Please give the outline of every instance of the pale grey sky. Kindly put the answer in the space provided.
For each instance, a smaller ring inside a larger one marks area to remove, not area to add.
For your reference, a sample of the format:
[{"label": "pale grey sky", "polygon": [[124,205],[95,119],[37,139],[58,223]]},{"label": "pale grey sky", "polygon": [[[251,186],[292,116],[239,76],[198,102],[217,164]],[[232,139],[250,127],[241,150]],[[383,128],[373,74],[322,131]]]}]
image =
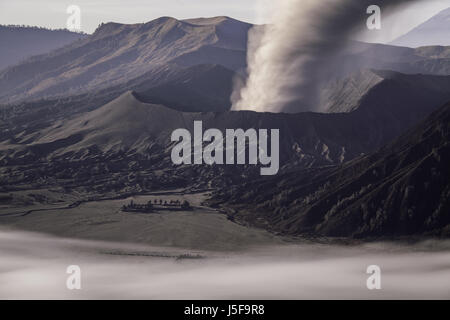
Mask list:
[{"label": "pale grey sky", "polygon": [[[41,26],[53,28],[65,28],[68,15],[65,11],[69,5],[78,5],[81,9],[82,30],[89,33],[93,32],[100,23],[105,22],[135,23],[146,22],[161,16],[170,16],[181,19],[197,17],[205,17],[225,15],[241,20],[256,23],[266,23],[270,22],[266,4],[277,0],[143,0],[10,0],[0,0],[0,24],[21,24]],[[385,14],[383,27],[381,31],[366,33],[364,39],[380,42],[387,42],[403,34],[445,8],[450,7],[450,0],[425,0],[420,3],[407,6],[397,14],[393,15]]]},{"label": "pale grey sky", "polygon": [[369,31],[365,28],[363,28],[364,32],[358,37],[362,40],[370,42],[384,43],[389,42],[406,33],[418,25],[424,22],[441,11],[450,7],[450,0],[424,0],[421,2],[417,2],[413,4],[406,5],[392,14],[389,12],[382,12],[382,26],[381,30],[375,30]]},{"label": "pale grey sky", "polygon": [[56,28],[65,28],[68,15],[65,11],[69,5],[78,5],[81,9],[82,30],[89,33],[93,32],[100,23],[104,22],[137,23],[146,22],[162,16],[170,16],[181,19],[199,17],[221,16],[226,15],[241,20],[252,22],[259,22],[257,16],[257,4],[261,0],[9,0],[0,0],[0,24],[20,24],[35,25]]}]

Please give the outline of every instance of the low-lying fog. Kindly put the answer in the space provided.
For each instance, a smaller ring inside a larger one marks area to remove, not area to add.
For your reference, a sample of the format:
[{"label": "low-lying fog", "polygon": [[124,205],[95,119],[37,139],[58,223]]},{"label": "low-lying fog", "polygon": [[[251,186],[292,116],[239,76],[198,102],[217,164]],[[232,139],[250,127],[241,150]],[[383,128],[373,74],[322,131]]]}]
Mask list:
[{"label": "low-lying fog", "polygon": [[[450,299],[450,241],[428,241],[412,246],[380,243],[357,246],[337,246],[312,244],[259,248],[248,251],[235,253],[191,252],[187,250],[164,249],[99,242],[56,238],[32,233],[0,231],[0,299],[83,299],[87,298],[106,299],[294,299],[345,299],[349,298],[364,299],[425,298]],[[66,286],[67,275],[66,270],[69,265],[78,265],[81,270],[81,290],[68,290]],[[369,265],[378,265],[381,269],[381,290],[368,290],[366,283],[369,276],[366,272]]]}]

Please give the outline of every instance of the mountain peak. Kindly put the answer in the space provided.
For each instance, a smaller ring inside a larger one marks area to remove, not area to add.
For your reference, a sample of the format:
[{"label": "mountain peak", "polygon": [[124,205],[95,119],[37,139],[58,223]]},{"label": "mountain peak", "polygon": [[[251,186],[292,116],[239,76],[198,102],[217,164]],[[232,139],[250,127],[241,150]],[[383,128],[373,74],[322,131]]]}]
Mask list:
[{"label": "mountain peak", "polygon": [[[106,88],[114,82],[114,85],[126,83],[141,76],[151,78],[150,73],[162,79],[170,76],[161,68],[178,67],[188,67],[200,64],[220,64],[232,70],[241,70],[245,65],[248,28],[252,26],[226,17],[209,18],[197,20],[198,25],[193,24],[170,17],[161,17],[146,23],[134,24],[124,24],[111,22],[100,25],[93,35],[86,37],[83,41],[74,43],[64,49],[19,65],[13,70],[0,74],[0,100],[11,102],[27,98],[37,98],[47,95],[57,96],[64,95],[71,89],[71,94]],[[31,78],[27,75],[34,72],[29,70],[37,70]],[[5,97],[14,91],[12,99]],[[55,64],[61,66],[56,70],[52,69]],[[25,94],[25,90],[32,93],[32,96]]]},{"label": "mountain peak", "polygon": [[129,28],[137,25],[131,25],[112,22],[109,22],[105,23],[101,23],[94,32],[92,36],[95,37],[111,35],[115,34],[127,28]]},{"label": "mountain peak", "polygon": [[231,18],[227,16],[217,16],[215,17],[205,17],[189,19],[181,20],[184,22],[196,25],[216,25],[221,23],[226,22],[245,23],[238,20]]}]

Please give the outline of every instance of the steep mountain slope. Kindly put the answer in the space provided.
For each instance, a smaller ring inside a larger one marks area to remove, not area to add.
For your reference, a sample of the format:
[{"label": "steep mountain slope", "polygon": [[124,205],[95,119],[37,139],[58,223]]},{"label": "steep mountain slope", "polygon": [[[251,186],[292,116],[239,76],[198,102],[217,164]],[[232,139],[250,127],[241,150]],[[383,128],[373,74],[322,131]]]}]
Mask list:
[{"label": "steep mountain slope", "polygon": [[248,181],[240,186],[222,190],[216,194],[212,203],[233,207],[230,218],[289,234],[306,234],[324,236],[366,237],[420,235],[435,235],[450,236],[450,169],[448,165],[450,158],[450,103],[434,113],[423,123],[372,155],[360,158],[338,167],[319,170],[306,170],[290,172],[273,178]]},{"label": "steep mountain slope", "polygon": [[[416,49],[358,42],[352,42],[346,49],[342,51],[328,72],[321,89],[320,111],[325,112],[348,112],[354,110],[362,105],[361,101],[366,94],[387,82],[392,80],[397,82],[406,81],[403,85],[398,87],[399,91],[389,93],[396,95],[409,94],[407,87],[415,94],[420,91],[428,92],[431,97],[436,95],[432,92],[445,90],[446,85],[433,84],[433,75],[450,75],[450,47],[435,46],[421,47]],[[375,70],[390,70],[396,72],[381,72]],[[406,75],[401,77],[397,76],[398,72]],[[406,80],[407,75],[411,75],[409,80]],[[441,104],[448,100],[441,100]]]},{"label": "steep mountain slope", "polygon": [[60,48],[80,39],[86,38],[87,35],[71,32],[67,30],[51,30],[34,27],[6,26],[0,25],[0,70],[19,63],[28,58],[35,55],[48,53],[53,50]]},{"label": "steep mountain slope", "polygon": [[413,47],[413,48],[422,46],[437,45],[447,46],[450,45],[450,8],[449,8],[442,11],[424,23],[415,28],[406,34],[393,41],[392,44],[402,46]]},{"label": "steep mountain slope", "polygon": [[410,48],[379,44],[372,44],[354,41],[350,43],[340,54],[336,59],[336,70],[329,71],[335,73],[338,78],[341,78],[364,69],[383,69],[395,71],[408,74],[413,74],[450,75],[450,47],[436,46],[421,47],[416,49]]},{"label": "steep mountain slope", "polygon": [[97,90],[125,83],[145,75],[150,79],[164,67],[170,68],[170,64],[185,67],[197,64],[218,64],[236,70],[242,69],[245,65],[247,31],[252,26],[229,18],[206,19],[201,23],[194,21],[179,21],[172,18],[164,17],[144,24],[125,25],[114,23],[103,24],[89,37],[46,55],[34,57],[17,66],[8,68],[0,73],[0,101],[7,102],[51,96],[79,94],[86,91]]},{"label": "steep mountain slope", "polygon": [[115,99],[125,92],[134,90],[141,100],[149,103],[162,104],[177,110],[189,112],[214,111],[222,111],[229,110],[231,105],[230,99],[233,81],[239,75],[219,65],[197,65],[185,68],[171,65],[161,67],[152,71],[151,75],[146,74],[121,85],[113,86],[100,90],[95,90],[82,94],[58,98],[39,99],[12,105],[0,105],[0,141],[11,139],[25,130],[29,132],[36,132],[47,126],[51,126],[56,122],[69,118],[77,114],[94,110]]},{"label": "steep mountain slope", "polygon": [[[152,87],[163,84],[166,80],[165,72],[170,73],[174,70],[203,64],[218,65],[245,75],[248,32],[252,25],[225,17],[194,19],[179,21],[172,18],[164,17],[144,24],[127,25],[112,23],[102,24],[94,34],[68,46],[44,55],[33,57],[16,66],[8,68],[0,72],[0,103],[7,103],[44,98],[72,96],[107,89],[111,87],[118,88],[130,82],[137,86],[139,82],[153,82]],[[450,75],[450,59],[447,48],[437,47],[414,49],[355,42],[337,58],[339,69],[331,72],[339,79],[361,70],[370,68],[391,70],[412,74],[416,73]],[[128,90],[137,90],[129,86],[119,91],[117,96]],[[165,98],[157,101],[165,102]],[[194,96],[189,100],[196,100]]]},{"label": "steep mountain slope", "polygon": [[190,67],[181,69],[177,72],[167,81],[154,86],[149,86],[147,82],[140,83],[138,86],[130,86],[129,89],[136,91],[141,101],[156,104],[162,104],[176,110],[191,112],[224,111],[231,109],[231,102],[230,98],[233,91],[233,81],[241,76],[219,65],[196,65]]},{"label": "steep mountain slope", "polygon": [[[36,186],[75,185],[91,191],[96,188],[103,190],[102,183],[110,183],[113,177],[128,176],[131,170],[145,180],[148,188],[180,187],[179,185],[195,187],[213,187],[217,188],[242,182],[242,177],[259,177],[259,168],[251,166],[190,166],[174,167],[170,159],[171,142],[170,135],[173,130],[180,128],[192,129],[194,120],[201,120],[205,130],[209,128],[228,129],[243,128],[280,129],[280,171],[285,172],[294,168],[315,168],[343,163],[373,151],[402,133],[434,110],[430,103],[440,105],[442,100],[450,99],[449,77],[436,76],[428,79],[433,89],[420,91],[410,84],[419,82],[412,76],[395,74],[366,94],[361,101],[361,106],[350,113],[328,114],[303,113],[297,114],[280,114],[245,112],[207,112],[201,113],[183,112],[163,106],[144,102],[140,93],[128,92],[99,108],[92,108],[90,112],[66,114],[64,104],[60,111],[42,108],[37,116],[3,117],[0,145],[0,158],[3,187],[23,187]],[[117,188],[137,188],[136,180],[121,183]],[[86,178],[100,170],[103,177],[93,181]],[[47,110],[45,120],[41,120],[43,110]],[[41,179],[42,174],[53,179]]]},{"label": "steep mountain slope", "polygon": [[[149,102],[162,103],[181,110],[222,110],[229,107],[228,99],[222,98],[230,92],[228,81],[223,85],[224,91],[219,90],[219,85],[226,77],[233,78],[229,71],[216,68],[210,79],[218,77],[213,92],[219,95],[219,99],[214,99],[211,94],[206,98],[204,89],[181,83],[167,84],[181,77],[177,74],[183,73],[185,78],[198,78],[198,69],[189,69],[195,66],[202,65],[221,66],[245,77],[247,37],[251,25],[226,17],[220,17],[179,21],[172,18],[164,17],[144,24],[127,25],[112,23],[101,25],[94,34],[66,47],[47,54],[31,58],[18,65],[6,69],[0,72],[0,103],[16,103],[42,99],[58,101],[67,97],[86,95],[92,97],[105,92],[113,99],[128,90],[139,91],[155,100]],[[431,47],[414,49],[354,42],[336,60],[337,70],[330,70],[329,78],[339,80],[363,69],[371,68],[391,70],[412,74],[418,73],[446,75],[450,73],[450,62],[449,51],[444,47]],[[172,88],[176,94],[168,94]],[[188,75],[188,71],[192,71],[193,75]]]},{"label": "steep mountain slope", "polygon": [[328,82],[321,92],[321,107],[326,112],[331,113],[350,112],[359,107],[361,99],[371,90],[377,85],[385,79],[375,71],[371,70],[362,70],[342,79],[335,79]]},{"label": "steep mountain slope", "polygon": [[168,137],[174,129],[184,126],[185,121],[190,122],[185,117],[192,118],[196,113],[188,113],[184,114],[175,110],[160,105],[146,104],[138,100],[133,92],[127,92],[108,104],[91,112],[80,115],[74,119],[55,126],[43,132],[43,136],[35,141],[35,145],[43,145],[66,139],[72,136],[80,136],[80,141],[63,147],[61,151],[65,153],[72,151],[77,151],[94,146],[106,152],[112,149],[123,150],[132,148],[136,151],[143,151],[138,149],[141,145],[149,146],[159,137]]},{"label": "steep mountain slope", "polygon": [[[43,148],[38,156],[50,159],[61,154],[80,151],[94,147],[102,153],[112,149],[125,150],[145,156],[148,148],[157,142],[163,150],[170,146],[170,133],[177,128],[187,128],[192,129],[194,120],[203,120],[205,130],[209,128],[217,128],[225,130],[227,128],[280,128],[282,132],[280,137],[282,157],[282,161],[287,164],[296,159],[306,166],[317,162],[326,163],[343,161],[345,157],[356,156],[366,148],[365,141],[351,138],[356,136],[356,129],[342,130],[351,120],[345,115],[325,115],[308,113],[292,115],[248,112],[187,113],[161,106],[145,103],[139,100],[140,95],[134,92],[128,92],[97,110],[75,116],[70,120],[61,120],[47,128],[42,128],[36,131],[26,129],[16,134],[13,139],[5,140],[1,146],[4,151],[2,159],[9,159],[7,163],[14,163],[31,147],[38,152],[42,145],[52,144],[58,148]],[[353,140],[355,151],[342,152],[342,146],[351,145],[347,141]],[[78,155],[72,154],[75,160]],[[113,128],[121,128],[118,132]],[[337,126],[331,126],[335,121]],[[79,138],[71,140],[75,136]]]},{"label": "steep mountain slope", "polygon": [[[187,68],[173,67],[163,67],[149,79],[145,75],[122,85],[80,95],[57,99],[49,99],[27,102],[11,106],[0,106],[0,142],[9,140],[14,141],[25,132],[29,135],[36,134],[46,127],[50,127],[56,122],[75,116],[80,113],[94,110],[121,95],[124,90],[133,90],[141,101],[153,104],[162,104],[176,110],[187,112],[226,111],[230,106],[229,96],[231,95],[233,78],[237,75],[220,66],[198,65]],[[379,146],[400,134],[407,128],[415,124],[434,110],[429,107],[441,105],[450,99],[449,76],[404,75],[392,72],[367,70],[341,81],[330,82],[323,96],[323,106],[331,113],[355,111],[357,115],[349,116],[362,123],[373,122],[377,125],[367,125],[375,130],[368,135],[366,128],[355,136],[363,135],[370,140],[370,144]]]},{"label": "steep mountain slope", "polygon": [[378,114],[383,109],[383,114],[395,113],[400,117],[408,117],[412,109],[418,110],[423,108],[422,116],[426,116],[429,111],[428,104],[435,105],[441,105],[450,99],[449,93],[450,89],[450,76],[416,75],[408,75],[390,71],[372,70],[363,70],[343,79],[329,81],[322,93],[322,107],[324,111],[333,113],[353,111],[357,109],[365,109],[365,112],[371,113],[374,112]]}]

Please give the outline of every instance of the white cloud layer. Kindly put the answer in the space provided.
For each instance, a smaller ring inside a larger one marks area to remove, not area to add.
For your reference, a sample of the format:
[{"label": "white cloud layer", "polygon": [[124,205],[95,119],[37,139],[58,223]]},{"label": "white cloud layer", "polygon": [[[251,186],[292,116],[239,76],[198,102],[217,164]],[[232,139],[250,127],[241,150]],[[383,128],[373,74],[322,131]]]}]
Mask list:
[{"label": "white cloud layer", "polygon": [[[88,241],[62,239],[24,232],[0,231],[0,299],[304,299],[450,299],[450,288],[448,282],[450,275],[450,242],[429,241],[414,245],[405,246],[387,243],[374,243],[360,246],[296,245],[272,248],[261,248],[239,253],[206,253],[206,259],[177,260],[173,258],[184,251]],[[66,268],[70,265],[78,265],[81,269],[81,290],[67,290],[66,285]],[[381,269],[381,290],[369,291],[365,285],[369,276],[366,272],[368,265],[378,265]],[[155,255],[173,256],[164,258]]]}]

